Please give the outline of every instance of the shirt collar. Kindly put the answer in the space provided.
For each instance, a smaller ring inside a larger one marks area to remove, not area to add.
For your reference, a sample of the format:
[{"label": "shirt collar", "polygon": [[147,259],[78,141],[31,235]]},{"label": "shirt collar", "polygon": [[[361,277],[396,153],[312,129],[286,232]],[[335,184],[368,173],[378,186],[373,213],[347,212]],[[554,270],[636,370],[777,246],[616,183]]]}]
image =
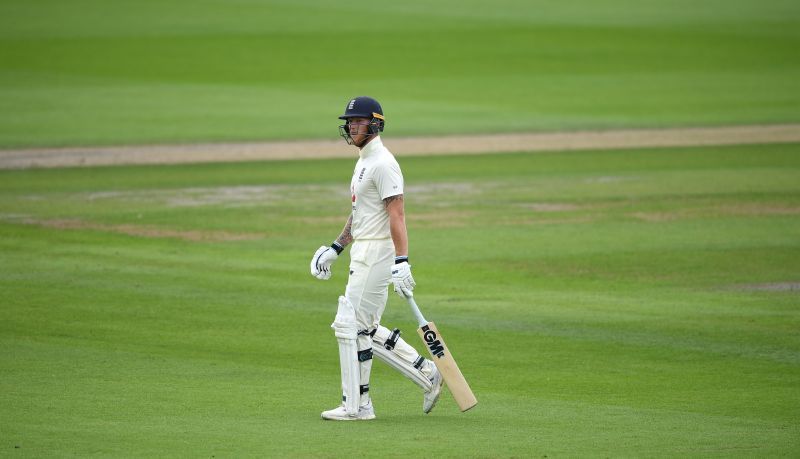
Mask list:
[{"label": "shirt collar", "polygon": [[365,147],[359,150],[359,156],[362,158],[366,158],[374,154],[382,149],[383,145],[380,136],[377,136],[369,142]]}]

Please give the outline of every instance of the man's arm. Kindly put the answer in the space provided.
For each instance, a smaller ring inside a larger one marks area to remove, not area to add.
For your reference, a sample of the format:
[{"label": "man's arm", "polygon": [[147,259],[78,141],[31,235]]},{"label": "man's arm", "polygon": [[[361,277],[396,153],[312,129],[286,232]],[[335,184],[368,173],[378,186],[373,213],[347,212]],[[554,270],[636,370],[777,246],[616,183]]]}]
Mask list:
[{"label": "man's arm", "polygon": [[408,298],[413,296],[413,290],[416,284],[411,273],[411,266],[408,262],[408,239],[404,213],[404,204],[403,195],[402,194],[384,198],[384,205],[389,215],[390,229],[391,234],[395,247],[396,257],[391,272],[394,285],[394,289],[401,297]]},{"label": "man's arm", "polygon": [[343,249],[353,241],[353,237],[351,232],[352,220],[352,213],[351,213],[340,235],[336,238],[335,243],[339,244],[339,246]]},{"label": "man's arm", "polygon": [[408,241],[407,230],[405,222],[404,207],[404,203],[403,194],[386,197],[383,202],[389,216],[390,232],[395,246],[396,256],[408,257]]}]

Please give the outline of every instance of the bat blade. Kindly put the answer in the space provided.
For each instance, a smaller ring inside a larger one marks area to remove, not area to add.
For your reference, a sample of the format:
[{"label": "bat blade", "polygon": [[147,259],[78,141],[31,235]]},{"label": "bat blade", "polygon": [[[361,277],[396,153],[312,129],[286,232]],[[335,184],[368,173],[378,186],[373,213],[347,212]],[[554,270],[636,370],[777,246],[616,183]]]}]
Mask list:
[{"label": "bat blade", "polygon": [[429,322],[417,330],[428,350],[432,359],[442,376],[448,388],[459,407],[462,412],[466,411],[473,407],[477,404],[477,400],[449,350],[436,326],[433,322]]}]

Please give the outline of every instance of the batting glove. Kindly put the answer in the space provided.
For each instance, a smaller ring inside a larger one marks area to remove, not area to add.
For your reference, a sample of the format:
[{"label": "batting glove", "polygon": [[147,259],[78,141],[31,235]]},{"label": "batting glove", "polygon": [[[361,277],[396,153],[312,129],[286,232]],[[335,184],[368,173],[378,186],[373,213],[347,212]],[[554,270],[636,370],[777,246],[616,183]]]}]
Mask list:
[{"label": "batting glove", "polygon": [[411,273],[411,266],[406,260],[395,264],[392,269],[392,280],[394,284],[394,289],[401,297],[406,298],[413,296],[413,290],[416,284]]},{"label": "batting glove", "polygon": [[311,275],[321,280],[328,280],[331,276],[331,265],[338,259],[338,255],[341,250],[337,250],[336,246],[321,246],[315,253],[311,260],[310,267]]}]

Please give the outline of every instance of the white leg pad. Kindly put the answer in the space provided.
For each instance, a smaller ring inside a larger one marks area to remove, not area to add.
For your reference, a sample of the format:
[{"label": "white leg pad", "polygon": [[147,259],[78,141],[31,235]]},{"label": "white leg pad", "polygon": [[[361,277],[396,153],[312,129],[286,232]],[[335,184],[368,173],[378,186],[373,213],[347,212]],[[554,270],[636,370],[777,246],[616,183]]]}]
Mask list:
[{"label": "white leg pad", "polygon": [[373,348],[370,336],[361,334],[363,335],[358,335],[357,341],[358,349],[358,359],[360,380],[360,384],[359,388],[360,392],[360,406],[364,406],[370,401],[369,384],[372,363],[373,353]]},{"label": "white leg pad", "polygon": [[347,414],[353,416],[357,415],[360,401],[360,374],[358,360],[357,337],[357,327],[354,307],[344,296],[340,296],[337,313],[334,321],[331,326],[334,330],[339,346],[342,387],[345,409]]},{"label": "white leg pad", "polygon": [[381,360],[402,374],[416,384],[426,392],[430,391],[432,387],[430,378],[432,373],[433,363],[423,357],[410,345],[398,336],[392,350],[387,350],[385,346],[387,341],[393,333],[384,326],[379,325],[373,338],[373,353]]}]

